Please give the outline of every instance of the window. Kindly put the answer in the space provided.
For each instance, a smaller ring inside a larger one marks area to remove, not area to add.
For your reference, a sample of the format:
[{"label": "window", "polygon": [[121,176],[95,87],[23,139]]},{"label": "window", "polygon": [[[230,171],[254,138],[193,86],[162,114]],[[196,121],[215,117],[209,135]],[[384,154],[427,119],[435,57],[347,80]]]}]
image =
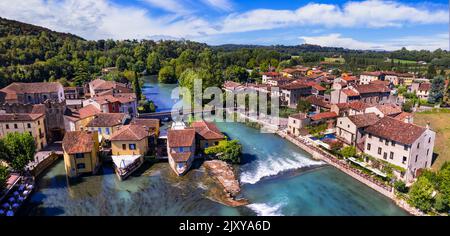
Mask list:
[{"label": "window", "polygon": [[404,150],[407,151],[408,149],[408,145],[404,145]]},{"label": "window", "polygon": [[379,138],[379,142],[383,142],[383,139],[381,138]]},{"label": "window", "polygon": [[429,149],[427,149],[427,157],[429,154]]},{"label": "window", "polygon": [[110,128],[106,128],[105,130],[107,135],[110,135]]},{"label": "window", "polygon": [[391,146],[395,146],[395,141],[391,141]]},{"label": "window", "polygon": [[369,152],[371,148],[371,144],[369,142],[367,145],[367,150],[369,150]]},{"label": "window", "polygon": [[17,129],[18,129],[18,125],[16,124],[14,124],[14,128]]},{"label": "window", "polygon": [[385,142],[386,147],[387,146],[389,145],[389,141],[387,139]]},{"label": "window", "polygon": [[340,121],[340,124],[342,124],[342,121]]},{"label": "window", "polygon": [[129,144],[129,149],[132,150],[136,150],[136,144]]},{"label": "window", "polygon": [[100,128],[98,128],[98,133],[101,134],[102,134],[102,129]]},{"label": "window", "polygon": [[38,123],[39,126],[40,124],[40,120],[39,119],[37,123]]},{"label": "window", "polygon": [[386,159],[387,159],[387,153],[385,151],[383,154],[383,158]]},{"label": "window", "polygon": [[390,158],[392,161],[394,157],[394,153],[392,152],[390,152]]},{"label": "window", "polygon": [[77,169],[85,169],[85,164],[83,163],[78,163],[77,165]]},{"label": "window", "polygon": [[9,129],[9,124],[6,124],[6,129]]},{"label": "window", "polygon": [[370,134],[367,136],[370,138],[372,138],[372,135]]},{"label": "window", "polygon": [[431,143],[431,138],[430,136],[428,143]]},{"label": "window", "polygon": [[183,147],[179,147],[179,152],[184,152],[184,148]]},{"label": "window", "polygon": [[418,160],[418,155],[416,155],[415,160],[416,164]]},{"label": "window", "polygon": [[80,159],[80,158],[84,158],[84,153],[76,153],[75,156],[75,158]]},{"label": "window", "polygon": [[380,154],[380,156],[382,152],[382,148],[380,146],[378,149],[378,154]]},{"label": "window", "polygon": [[122,149],[125,150],[126,150],[126,144],[122,144]]},{"label": "window", "polygon": [[29,123],[27,123],[27,128],[31,128],[31,124]]},{"label": "window", "polygon": [[403,156],[402,163],[405,164],[407,160],[407,157],[405,156]]},{"label": "window", "polygon": [[420,143],[417,144],[417,149],[421,148],[420,147]]}]

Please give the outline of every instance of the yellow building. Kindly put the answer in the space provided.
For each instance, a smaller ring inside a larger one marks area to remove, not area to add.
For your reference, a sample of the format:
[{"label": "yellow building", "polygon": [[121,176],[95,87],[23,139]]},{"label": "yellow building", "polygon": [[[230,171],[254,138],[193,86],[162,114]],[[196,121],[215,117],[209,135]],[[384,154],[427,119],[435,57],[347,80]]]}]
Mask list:
[{"label": "yellow building", "polygon": [[28,132],[32,135],[35,141],[37,152],[47,146],[47,141],[45,125],[44,120],[46,115],[42,114],[28,113],[12,113],[10,114],[0,114],[0,138],[5,137],[9,133],[13,133],[15,132],[20,133],[24,133]]},{"label": "yellow building", "polygon": [[67,176],[71,177],[75,177],[84,174],[90,173],[95,174],[100,164],[98,153],[99,149],[98,134],[97,132],[81,131],[71,131],[66,133],[63,142],[64,158],[65,168]]},{"label": "yellow building", "polygon": [[112,159],[115,166],[116,173],[120,180],[124,179],[141,166],[144,160],[144,156],[148,155],[149,149],[149,142],[150,132],[146,127],[139,125],[133,124],[123,126],[116,132],[111,136]]},{"label": "yellow building", "polygon": [[64,116],[65,127],[66,131],[77,131],[86,130],[87,125],[95,118],[95,115],[102,113],[99,109],[92,105],[88,105],[86,106],[81,108],[77,110],[70,109],[69,108],[67,113],[69,113]]},{"label": "yellow building", "polygon": [[197,136],[197,147],[199,150],[203,150],[206,148],[217,145],[220,141],[224,140],[225,137],[217,127],[214,123],[202,121],[196,121],[191,124],[191,126],[195,129]]},{"label": "yellow building", "polygon": [[94,117],[90,122],[86,124],[86,128],[90,131],[97,131],[99,135],[99,140],[105,140],[109,141],[112,135],[119,130],[119,129],[126,121],[129,117],[129,115],[124,113],[100,113],[95,115],[94,116]]}]

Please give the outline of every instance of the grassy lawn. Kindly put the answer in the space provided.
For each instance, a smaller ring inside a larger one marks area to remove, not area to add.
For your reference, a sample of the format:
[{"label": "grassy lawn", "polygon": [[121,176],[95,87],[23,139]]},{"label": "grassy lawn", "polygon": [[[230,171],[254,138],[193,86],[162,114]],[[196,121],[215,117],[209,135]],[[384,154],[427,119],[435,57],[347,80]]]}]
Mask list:
[{"label": "grassy lawn", "polygon": [[432,170],[438,170],[446,161],[450,161],[450,110],[446,109],[433,109],[432,111],[428,111],[414,114],[414,123],[424,127],[429,120],[432,130],[436,132],[436,140],[434,150],[434,152],[438,154],[438,156],[432,166]]},{"label": "grassy lawn", "polygon": [[402,64],[418,64],[416,63],[418,62],[409,60],[395,59],[390,59],[393,60],[393,63],[398,63],[400,62]]}]

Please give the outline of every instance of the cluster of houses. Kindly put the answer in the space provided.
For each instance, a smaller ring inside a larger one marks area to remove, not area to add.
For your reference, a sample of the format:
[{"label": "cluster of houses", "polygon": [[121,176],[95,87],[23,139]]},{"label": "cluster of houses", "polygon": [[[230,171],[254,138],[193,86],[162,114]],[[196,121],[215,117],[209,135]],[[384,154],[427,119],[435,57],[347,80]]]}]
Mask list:
[{"label": "cluster of houses", "polygon": [[245,92],[251,90],[255,90],[266,93],[271,96],[279,96],[280,104],[294,109],[300,100],[307,100],[311,105],[311,109],[305,113],[294,114],[289,117],[286,128],[289,133],[295,136],[308,136],[308,127],[326,124],[327,132],[334,134],[335,140],[347,145],[355,146],[358,152],[362,153],[387,162],[404,169],[405,173],[400,174],[396,177],[409,182],[414,180],[420,171],[431,166],[435,139],[435,133],[428,127],[420,127],[414,124],[412,113],[402,112],[401,105],[404,101],[397,93],[395,86],[400,85],[405,86],[409,92],[415,93],[419,98],[426,99],[430,93],[431,85],[427,79],[416,78],[414,74],[385,71],[365,72],[358,76],[349,73],[345,73],[338,77],[333,75],[329,72],[322,71],[320,67],[312,68],[299,66],[285,69],[279,72],[270,72],[262,73],[262,83],[249,83],[243,84],[231,81],[226,81],[223,87],[226,92]]},{"label": "cluster of houses", "polygon": [[195,157],[201,155],[201,150],[209,146],[215,145],[221,140],[225,138],[214,124],[202,121],[193,122],[188,128],[185,124],[171,127],[167,135],[160,134],[160,120],[138,118],[136,96],[129,85],[113,81],[95,79],[83,87],[63,87],[60,83],[54,82],[30,83],[13,83],[0,90],[0,139],[12,132],[24,133],[28,132],[34,137],[37,151],[45,149],[51,143],[61,143],[64,154],[65,169],[68,177],[75,177],[87,174],[95,174],[104,160],[112,160],[117,175],[122,181],[141,166],[146,156],[158,156],[165,158],[165,152],[160,151],[161,147],[166,149],[170,165],[177,175],[182,175],[188,171]]}]

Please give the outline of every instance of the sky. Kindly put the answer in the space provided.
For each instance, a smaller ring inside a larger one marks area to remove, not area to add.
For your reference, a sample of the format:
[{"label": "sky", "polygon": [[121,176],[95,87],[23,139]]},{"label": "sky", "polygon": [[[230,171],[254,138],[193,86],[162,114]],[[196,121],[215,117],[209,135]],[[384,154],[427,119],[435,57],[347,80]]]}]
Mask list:
[{"label": "sky", "polygon": [[309,1],[299,0],[24,0],[18,1],[0,0],[0,17],[16,20],[49,28],[56,31],[73,33],[89,40],[108,39],[187,39],[214,45],[229,44],[276,45],[297,45],[305,43],[326,46],[333,46],[354,49],[387,50],[395,50],[405,47],[412,50],[434,50],[439,48],[449,50],[449,9],[448,0],[352,0],[338,0],[334,1],[324,0]]}]

